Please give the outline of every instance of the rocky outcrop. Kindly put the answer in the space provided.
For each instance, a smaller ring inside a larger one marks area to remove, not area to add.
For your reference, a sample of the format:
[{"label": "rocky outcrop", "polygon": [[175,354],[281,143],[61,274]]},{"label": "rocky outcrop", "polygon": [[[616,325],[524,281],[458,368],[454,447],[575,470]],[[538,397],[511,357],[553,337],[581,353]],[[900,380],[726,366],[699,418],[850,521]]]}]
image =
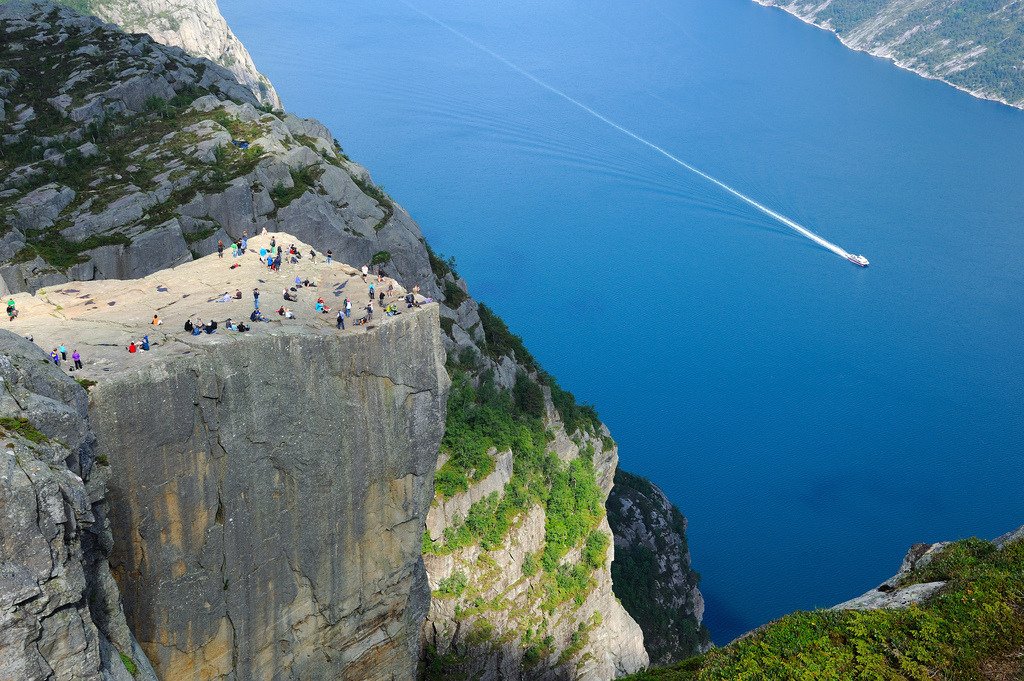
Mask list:
[{"label": "rocky outcrop", "polygon": [[904,585],[915,571],[926,567],[943,548],[949,546],[950,542],[940,542],[931,544],[914,544],[905,556],[898,572],[876,588],[860,596],[833,606],[832,610],[900,609],[922,603],[940,590],[946,583],[942,581],[918,583]]},{"label": "rocky outcrop", "polygon": [[[915,543],[905,555],[897,573],[877,587],[857,597],[833,606],[832,610],[902,609],[923,603],[946,587],[946,581],[934,581],[924,582],[914,581],[916,573],[926,567],[946,548],[954,542]],[[999,551],[1010,543],[1024,539],[1024,526],[994,539],[993,543]]]},{"label": "rocky outcrop", "polygon": [[0,549],[0,679],[67,679],[129,681],[133,678],[155,680],[155,676],[131,635],[122,612],[119,592],[106,563],[112,540],[107,519],[106,482],[110,475],[106,458],[96,456],[95,438],[88,422],[86,391],[53,365],[34,344],[0,330],[0,377],[3,381],[0,410]]},{"label": "rocky outcrop", "polygon": [[[153,42],[148,36],[128,37],[89,17],[81,17],[62,7],[15,5],[0,6],[0,29],[13,39],[0,45],[1,62],[12,67],[7,86],[0,87],[3,109],[19,113],[4,130],[13,150],[0,159],[0,214],[7,215],[0,273],[2,292],[30,291],[68,281],[143,276],[212,251],[218,240],[228,242],[262,230],[287,231],[346,262],[380,264],[406,282],[422,284],[425,294],[445,298],[436,284],[420,230],[404,210],[373,185],[366,170],[346,159],[328,130],[315,121],[259,111],[255,97],[222,68]],[[65,79],[51,77],[54,71],[68,75]]]},{"label": "rocky outcrop", "polygon": [[885,0],[881,2],[865,3],[860,0],[813,0],[806,2],[791,0],[754,0],[763,5],[778,7],[808,23],[834,33],[845,46],[890,60],[896,65],[925,77],[939,80],[978,97],[997,101],[1019,108],[1024,108],[1024,58],[1019,39],[1024,22],[1024,11],[1018,3],[976,4],[966,5],[955,0]]},{"label": "rocky outcrop", "polygon": [[419,547],[423,524],[432,493],[432,476],[443,427],[446,387],[435,307],[362,335],[257,336],[117,376],[93,387],[91,411],[100,446],[117,474],[111,485],[115,545],[111,561],[125,597],[127,619],[162,679],[340,678],[361,679],[407,679],[416,665],[419,627],[430,601]]},{"label": "rocky outcrop", "polygon": [[615,473],[614,485],[608,503],[608,519],[615,537],[615,560],[611,568],[615,594],[643,630],[645,646],[653,665],[666,665],[706,651],[711,647],[708,632],[702,625],[704,602],[698,587],[699,575],[692,569],[686,534],[686,519],[657,486],[645,479],[620,470]]},{"label": "rocky outcrop", "polygon": [[179,47],[192,56],[207,59],[227,69],[244,85],[252,91],[260,102],[276,109],[281,109],[281,101],[271,82],[259,71],[247,49],[233,33],[219,10],[216,0],[87,0],[89,11],[99,18],[118,26],[128,33],[145,33],[161,44]]},{"label": "rocky outcrop", "polygon": [[[582,545],[572,550],[560,561],[560,575],[582,567],[590,574],[589,583],[567,602],[551,605],[552,583],[541,565],[551,530],[545,503],[529,504],[499,543],[492,545],[477,543],[457,550],[428,552],[424,560],[435,595],[423,630],[428,679],[451,675],[480,679],[560,679],[605,680],[629,674],[648,666],[641,631],[614,596],[610,570],[615,551],[607,547],[594,566],[587,566]],[[461,494],[446,498],[439,494],[428,515],[426,542],[444,542],[470,516],[473,504],[486,504],[489,497],[518,493],[510,482],[514,460],[512,452],[496,453],[496,470]],[[549,404],[548,427],[551,433],[551,451],[563,464],[585,457],[599,488],[601,504],[607,498],[617,461],[617,449],[611,441],[578,433],[573,440]],[[590,536],[611,537],[607,519],[601,515]]]}]

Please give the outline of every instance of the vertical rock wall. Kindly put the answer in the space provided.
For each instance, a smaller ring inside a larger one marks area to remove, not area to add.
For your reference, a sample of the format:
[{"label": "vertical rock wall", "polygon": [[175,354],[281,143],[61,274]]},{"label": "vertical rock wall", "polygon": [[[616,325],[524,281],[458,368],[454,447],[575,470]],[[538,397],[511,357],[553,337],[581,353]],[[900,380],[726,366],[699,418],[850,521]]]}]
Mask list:
[{"label": "vertical rock wall", "polygon": [[656,485],[643,478],[618,469],[615,474],[614,485],[607,503],[608,519],[615,537],[615,560],[611,570],[615,594],[644,632],[644,643],[653,665],[666,665],[706,651],[710,648],[709,633],[703,625],[704,601],[698,586],[700,576],[692,569],[686,534],[687,520]]},{"label": "vertical rock wall", "polygon": [[124,658],[142,681],[156,678],[126,626],[118,591],[107,566],[110,536],[106,521],[105,482],[107,471],[104,458],[97,461],[94,447],[95,439],[88,422],[86,391],[53,365],[33,343],[0,330],[0,585],[0,679],[71,679],[93,681],[132,681]]},{"label": "vertical rock wall", "polygon": [[365,334],[261,336],[210,348],[208,352],[103,382],[93,390],[92,412],[100,449],[111,455],[115,547],[111,562],[124,594],[129,623],[162,679],[409,679],[416,669],[419,628],[430,601],[421,555],[424,520],[433,492],[433,473],[444,423],[447,387],[436,307]]}]

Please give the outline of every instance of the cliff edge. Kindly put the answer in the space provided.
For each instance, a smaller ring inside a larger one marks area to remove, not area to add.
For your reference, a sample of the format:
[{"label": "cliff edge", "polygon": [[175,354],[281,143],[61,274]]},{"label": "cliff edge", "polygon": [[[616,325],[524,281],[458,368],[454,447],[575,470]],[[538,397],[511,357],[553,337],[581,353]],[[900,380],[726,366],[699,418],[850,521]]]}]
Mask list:
[{"label": "cliff edge", "polygon": [[[315,311],[316,299],[325,297],[333,308],[364,285],[357,271],[340,263],[313,262],[306,245],[280,233],[252,239],[252,249],[239,258],[211,256],[139,280],[84,282],[17,296],[20,327],[44,347],[63,342],[79,352],[85,366],[75,374],[90,386],[90,410],[98,449],[109,462],[113,550],[110,561],[124,597],[127,620],[160,679],[299,678],[408,679],[419,655],[419,628],[430,601],[420,549],[448,392],[436,305],[402,307],[398,316],[379,315],[368,324],[338,330],[333,315]],[[275,237],[307,254],[279,271],[270,271],[256,253]],[[254,303],[251,290],[267,286],[262,305],[274,321],[253,321],[247,332],[227,331],[226,319],[247,320]],[[274,314],[273,307],[296,276],[316,286],[296,286],[295,320]],[[186,319],[220,322],[216,333],[194,336],[182,330]],[[148,335],[151,349],[130,353],[124,343]],[[245,300],[221,294],[245,288]],[[405,290],[395,288],[388,303],[402,298]],[[153,325],[152,314],[160,314],[164,324]]]}]

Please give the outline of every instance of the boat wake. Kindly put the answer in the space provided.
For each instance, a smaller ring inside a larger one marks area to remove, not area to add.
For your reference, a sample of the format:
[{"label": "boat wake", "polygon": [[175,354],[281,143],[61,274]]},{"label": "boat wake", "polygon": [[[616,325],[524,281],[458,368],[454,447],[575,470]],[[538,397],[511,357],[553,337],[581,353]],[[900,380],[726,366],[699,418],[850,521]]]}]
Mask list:
[{"label": "boat wake", "polygon": [[405,0],[401,0],[408,8],[453,34],[477,49],[497,60],[542,88],[554,94],[618,131],[660,154],[674,163],[695,174],[821,246],[849,261],[863,267],[868,265],[867,259],[862,256],[852,254],[796,222],[688,163],[656,144],[617,123],[575,98],[544,81],[430,13]]}]

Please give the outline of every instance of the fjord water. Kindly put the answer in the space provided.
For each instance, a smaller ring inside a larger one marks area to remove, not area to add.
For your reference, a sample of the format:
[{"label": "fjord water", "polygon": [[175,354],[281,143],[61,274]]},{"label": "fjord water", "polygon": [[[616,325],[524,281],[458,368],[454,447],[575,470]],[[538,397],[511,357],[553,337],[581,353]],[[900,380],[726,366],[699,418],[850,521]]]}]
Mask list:
[{"label": "fjord water", "polygon": [[1024,523],[1024,150],[1024,112],[980,100],[844,48],[830,35],[746,0],[541,1],[416,0],[416,5],[598,112],[873,263],[863,270],[837,257],[565,101],[396,0],[273,2],[267,0],[220,0],[229,22],[295,114],[317,116],[419,222],[435,250],[455,256],[473,294],[496,309],[563,385],[597,407],[620,444],[621,465],[656,481],[689,518],[690,545],[708,605],[705,619],[718,643],[788,611],[834,604],[869,589],[894,572],[909,544],[978,535],[989,538]]}]

